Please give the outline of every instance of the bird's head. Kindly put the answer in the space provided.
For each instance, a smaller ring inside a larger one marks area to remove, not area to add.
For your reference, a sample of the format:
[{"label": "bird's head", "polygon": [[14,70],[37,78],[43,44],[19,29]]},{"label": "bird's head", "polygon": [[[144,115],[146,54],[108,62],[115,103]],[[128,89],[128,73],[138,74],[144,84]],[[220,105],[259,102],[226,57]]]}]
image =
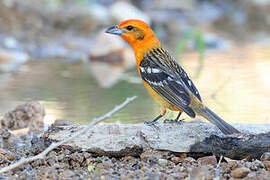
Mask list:
[{"label": "bird's head", "polygon": [[160,44],[159,40],[156,37],[154,33],[150,27],[144,22],[140,20],[132,19],[130,19],[122,22],[107,29],[106,32],[107,33],[118,35],[122,37],[135,51],[143,48],[146,49],[151,48],[155,46],[159,46]]}]

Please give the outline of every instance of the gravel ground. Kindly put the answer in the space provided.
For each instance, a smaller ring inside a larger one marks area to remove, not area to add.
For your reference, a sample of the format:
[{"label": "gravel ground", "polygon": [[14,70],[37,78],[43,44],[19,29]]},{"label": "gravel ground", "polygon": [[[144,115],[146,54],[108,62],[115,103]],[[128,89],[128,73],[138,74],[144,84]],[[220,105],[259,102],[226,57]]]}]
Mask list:
[{"label": "gravel ground", "polygon": [[[181,153],[175,154],[171,152],[151,150],[144,152],[137,157],[127,156],[123,155],[123,157],[119,158],[103,156],[97,157],[88,152],[84,152],[79,149],[71,149],[65,146],[61,146],[48,154],[45,160],[38,160],[25,165],[8,172],[0,175],[0,179],[260,179],[269,179],[270,175],[270,152],[265,152],[259,160],[246,161],[245,159],[241,160],[233,160],[225,157],[219,162],[220,158],[213,155],[189,154]],[[1,121],[2,127],[0,130],[0,139],[1,143],[0,154],[0,166],[5,167],[17,161],[22,157],[35,156],[51,144],[43,135],[42,131],[45,127],[42,127],[40,121],[45,114],[44,109],[39,103],[31,102],[20,106],[5,115]],[[15,130],[26,127],[31,126],[27,132],[19,133]],[[9,124],[7,120],[14,122]]]}]

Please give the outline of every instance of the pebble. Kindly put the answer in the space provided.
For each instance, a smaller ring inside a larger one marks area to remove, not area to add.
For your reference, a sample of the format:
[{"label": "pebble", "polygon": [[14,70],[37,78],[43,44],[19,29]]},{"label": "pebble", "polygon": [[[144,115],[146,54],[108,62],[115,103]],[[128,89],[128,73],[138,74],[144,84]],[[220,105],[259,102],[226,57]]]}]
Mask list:
[{"label": "pebble", "polygon": [[197,160],[200,165],[216,165],[217,164],[217,160],[215,156],[214,155],[212,156],[207,156],[199,158],[197,159],[199,160]]},{"label": "pebble", "polygon": [[2,129],[1,127],[0,132],[0,136],[4,139],[8,139],[11,135],[11,133],[6,129]]},{"label": "pebble", "polygon": [[263,154],[260,159],[262,161],[270,161],[270,152],[267,152],[263,153]]},{"label": "pebble", "polygon": [[31,125],[35,127],[36,126],[32,125],[35,121],[35,123],[43,124],[43,120],[46,113],[45,114],[45,109],[39,102],[35,101],[31,101],[24,104],[19,105],[13,110],[5,114],[2,120],[1,121],[2,128],[8,128],[12,130],[17,129],[25,128],[30,126]]},{"label": "pebble", "polygon": [[264,164],[260,161],[258,160],[256,160],[253,162],[254,166],[255,166],[259,168],[264,168]]},{"label": "pebble", "polygon": [[190,157],[186,157],[184,160],[184,161],[192,163],[196,161],[194,158]]},{"label": "pebble", "polygon": [[158,164],[160,164],[162,166],[166,166],[168,164],[168,160],[164,159],[158,159]]},{"label": "pebble", "polygon": [[71,178],[74,177],[75,173],[73,171],[69,170],[65,170],[63,173],[63,178],[62,176],[63,179],[67,178]]},{"label": "pebble", "polygon": [[270,161],[263,161],[264,167],[265,165],[266,170],[270,171]]},{"label": "pebble", "polygon": [[228,165],[227,165],[230,170],[232,170],[238,167],[238,165],[237,161],[232,161],[228,162]]},{"label": "pebble", "polygon": [[0,159],[2,159],[12,161],[15,159],[15,154],[7,150],[0,148]]},{"label": "pebble", "polygon": [[171,160],[173,163],[178,164],[182,162],[184,160],[182,158],[178,157],[172,157]]},{"label": "pebble", "polygon": [[231,172],[231,176],[234,178],[244,178],[245,177],[251,172],[250,169],[243,167],[239,168],[236,169]]}]

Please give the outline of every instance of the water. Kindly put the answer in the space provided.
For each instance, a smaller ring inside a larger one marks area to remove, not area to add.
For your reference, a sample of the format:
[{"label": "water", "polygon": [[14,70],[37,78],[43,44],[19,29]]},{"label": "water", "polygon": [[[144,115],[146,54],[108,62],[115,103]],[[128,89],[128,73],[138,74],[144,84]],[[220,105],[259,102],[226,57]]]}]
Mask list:
[{"label": "water", "polygon": [[[139,83],[132,83],[122,80],[110,88],[100,88],[83,63],[69,63],[57,60],[49,60],[47,61],[37,61],[28,63],[23,71],[9,76],[0,76],[0,100],[0,116],[12,109],[17,105],[29,100],[38,100],[45,106],[47,114],[45,119],[47,123],[51,123],[54,119],[71,119],[80,124],[85,124],[91,121],[95,117],[102,115],[110,110],[116,105],[124,101],[126,97],[137,95],[137,99],[105,122],[110,123],[138,123],[148,120],[152,120],[159,112],[159,106],[152,100],[143,86]],[[270,47],[261,47],[253,46],[251,47],[236,47],[230,50],[225,50],[217,52],[207,52],[205,58],[205,62],[201,76],[193,80],[201,94],[204,102],[214,111],[227,121],[237,123],[270,123],[270,118],[268,112],[270,112],[270,80],[269,76],[270,68]],[[197,54],[193,53],[187,53],[182,56],[183,61],[181,63],[188,73],[193,77],[196,70],[197,64]],[[167,118],[174,118],[176,114],[171,112],[167,114]],[[136,77],[137,73],[135,69],[129,72],[132,76]],[[191,119],[185,115],[182,115],[187,120]],[[104,74],[105,77],[111,74]]]}]

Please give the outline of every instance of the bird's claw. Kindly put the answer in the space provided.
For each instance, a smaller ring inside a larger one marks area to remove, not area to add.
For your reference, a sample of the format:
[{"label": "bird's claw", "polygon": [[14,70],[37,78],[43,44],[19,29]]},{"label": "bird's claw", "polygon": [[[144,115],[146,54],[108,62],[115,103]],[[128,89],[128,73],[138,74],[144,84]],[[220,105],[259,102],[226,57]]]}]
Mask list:
[{"label": "bird's claw", "polygon": [[156,124],[156,122],[154,121],[144,121],[144,124],[151,126]]},{"label": "bird's claw", "polygon": [[164,120],[164,123],[176,123],[183,124],[181,123],[185,120],[183,119],[178,120],[176,119],[168,119]]},{"label": "bird's claw", "polygon": [[157,122],[155,121],[144,121],[144,124],[148,126],[152,127],[157,130],[159,130],[159,127],[157,126],[156,125]]}]

